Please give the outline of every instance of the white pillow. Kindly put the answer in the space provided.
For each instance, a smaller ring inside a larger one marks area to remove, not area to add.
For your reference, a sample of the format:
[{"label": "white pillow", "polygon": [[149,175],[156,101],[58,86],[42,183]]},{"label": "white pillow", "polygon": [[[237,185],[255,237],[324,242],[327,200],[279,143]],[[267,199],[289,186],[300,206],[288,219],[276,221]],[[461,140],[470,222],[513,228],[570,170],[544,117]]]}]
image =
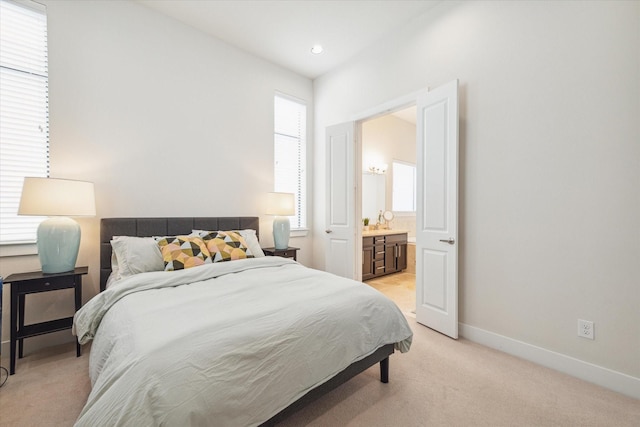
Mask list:
[{"label": "white pillow", "polygon": [[[154,238],[150,237],[114,236],[111,244],[116,258],[118,275],[117,280],[139,273],[164,270],[164,264],[160,250]],[[113,257],[112,259],[112,270],[113,268]]]},{"label": "white pillow", "polygon": [[121,279],[120,275],[118,262],[115,251],[113,250],[112,249],[111,262],[111,272],[107,280],[106,284],[106,288],[110,287],[113,283]]},{"label": "white pillow", "polygon": [[256,231],[252,229],[246,229],[244,230],[239,230],[239,233],[246,241],[250,251],[251,251],[255,258],[264,257],[265,255],[261,248],[256,235]]},{"label": "white pillow", "polygon": [[[255,258],[264,257],[265,255],[261,248],[256,235],[256,230],[250,229],[243,230],[233,230],[238,232],[246,242],[249,250]],[[192,230],[192,234],[202,237],[211,232],[206,230]]]}]

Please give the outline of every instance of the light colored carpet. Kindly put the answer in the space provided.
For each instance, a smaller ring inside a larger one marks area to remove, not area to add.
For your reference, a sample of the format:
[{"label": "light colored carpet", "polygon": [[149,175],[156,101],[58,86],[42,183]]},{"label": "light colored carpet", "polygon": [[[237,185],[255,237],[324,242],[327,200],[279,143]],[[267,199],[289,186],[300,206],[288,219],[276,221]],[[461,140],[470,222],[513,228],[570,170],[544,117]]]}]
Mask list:
[{"label": "light colored carpet", "polygon": [[[455,341],[416,323],[414,318],[407,317],[414,332],[414,341],[411,350],[405,354],[396,353],[391,356],[389,384],[379,383],[379,368],[375,366],[299,411],[283,422],[282,426],[548,426],[640,426],[640,401],[462,339]],[[85,348],[81,357],[76,359],[73,343],[33,353],[18,361],[17,371],[0,390],[0,426],[71,426],[85,402],[90,390],[88,375],[89,348]],[[8,367],[7,355],[3,355],[2,365]]]},{"label": "light colored carpet", "polygon": [[[10,377],[0,391],[0,426],[45,427],[72,426],[85,403],[91,388],[88,373],[89,347],[85,346],[81,357],[75,358],[75,344],[69,343],[28,354],[22,359],[17,360],[16,373]],[[9,368],[9,355],[2,353],[2,366]]]},{"label": "light colored carpet", "polygon": [[384,384],[378,382],[378,369],[370,369],[285,421],[283,426],[481,426],[637,426],[640,419],[640,401],[616,393],[580,380],[462,339],[455,341],[416,323],[413,318],[407,318],[414,332],[414,344],[407,354],[394,353],[390,363],[390,383]]}]

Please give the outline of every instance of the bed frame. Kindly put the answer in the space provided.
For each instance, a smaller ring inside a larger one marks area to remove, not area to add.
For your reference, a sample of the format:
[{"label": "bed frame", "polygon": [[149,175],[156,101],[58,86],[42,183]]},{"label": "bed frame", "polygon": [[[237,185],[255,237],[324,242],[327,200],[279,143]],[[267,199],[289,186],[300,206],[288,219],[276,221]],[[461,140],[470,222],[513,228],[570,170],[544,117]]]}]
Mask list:
[{"label": "bed frame", "polygon": [[[115,236],[130,236],[141,237],[183,235],[189,234],[193,229],[212,230],[229,230],[252,229],[256,230],[256,235],[259,236],[259,217],[171,217],[169,218],[101,218],[100,241],[100,292],[105,290],[107,280],[111,272],[111,259],[112,251],[110,240]],[[392,343],[379,348],[372,354],[359,361],[355,362],[326,382],[313,389],[261,425],[266,426],[271,426],[283,420],[306,405],[332,390],[377,363],[380,363],[380,380],[384,383],[388,383],[389,357],[395,351]]]}]

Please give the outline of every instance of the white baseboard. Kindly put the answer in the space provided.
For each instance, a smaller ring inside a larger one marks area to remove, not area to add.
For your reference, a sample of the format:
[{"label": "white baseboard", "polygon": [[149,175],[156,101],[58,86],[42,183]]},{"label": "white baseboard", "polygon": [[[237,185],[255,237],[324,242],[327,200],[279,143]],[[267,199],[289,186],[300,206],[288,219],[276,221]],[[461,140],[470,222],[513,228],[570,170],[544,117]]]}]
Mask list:
[{"label": "white baseboard", "polygon": [[561,372],[601,386],[640,400],[640,379],[565,355],[475,327],[461,323],[459,323],[459,332],[461,336],[476,343],[484,345]]}]

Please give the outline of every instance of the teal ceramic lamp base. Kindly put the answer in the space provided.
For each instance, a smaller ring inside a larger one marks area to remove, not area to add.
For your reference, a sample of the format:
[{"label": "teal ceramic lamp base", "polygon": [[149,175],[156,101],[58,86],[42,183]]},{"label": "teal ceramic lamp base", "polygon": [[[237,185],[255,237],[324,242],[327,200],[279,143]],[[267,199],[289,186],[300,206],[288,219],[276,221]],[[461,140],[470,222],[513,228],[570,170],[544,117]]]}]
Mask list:
[{"label": "teal ceramic lamp base", "polygon": [[38,253],[43,273],[57,273],[66,272],[74,270],[77,258],[80,243],[81,231],[79,224],[75,221],[66,217],[52,217],[42,222],[39,226],[37,232],[37,243]]},{"label": "teal ceramic lamp base", "polygon": [[287,249],[289,244],[290,230],[290,222],[288,217],[281,216],[277,216],[274,220],[273,225],[273,229],[274,245],[276,249]]}]

